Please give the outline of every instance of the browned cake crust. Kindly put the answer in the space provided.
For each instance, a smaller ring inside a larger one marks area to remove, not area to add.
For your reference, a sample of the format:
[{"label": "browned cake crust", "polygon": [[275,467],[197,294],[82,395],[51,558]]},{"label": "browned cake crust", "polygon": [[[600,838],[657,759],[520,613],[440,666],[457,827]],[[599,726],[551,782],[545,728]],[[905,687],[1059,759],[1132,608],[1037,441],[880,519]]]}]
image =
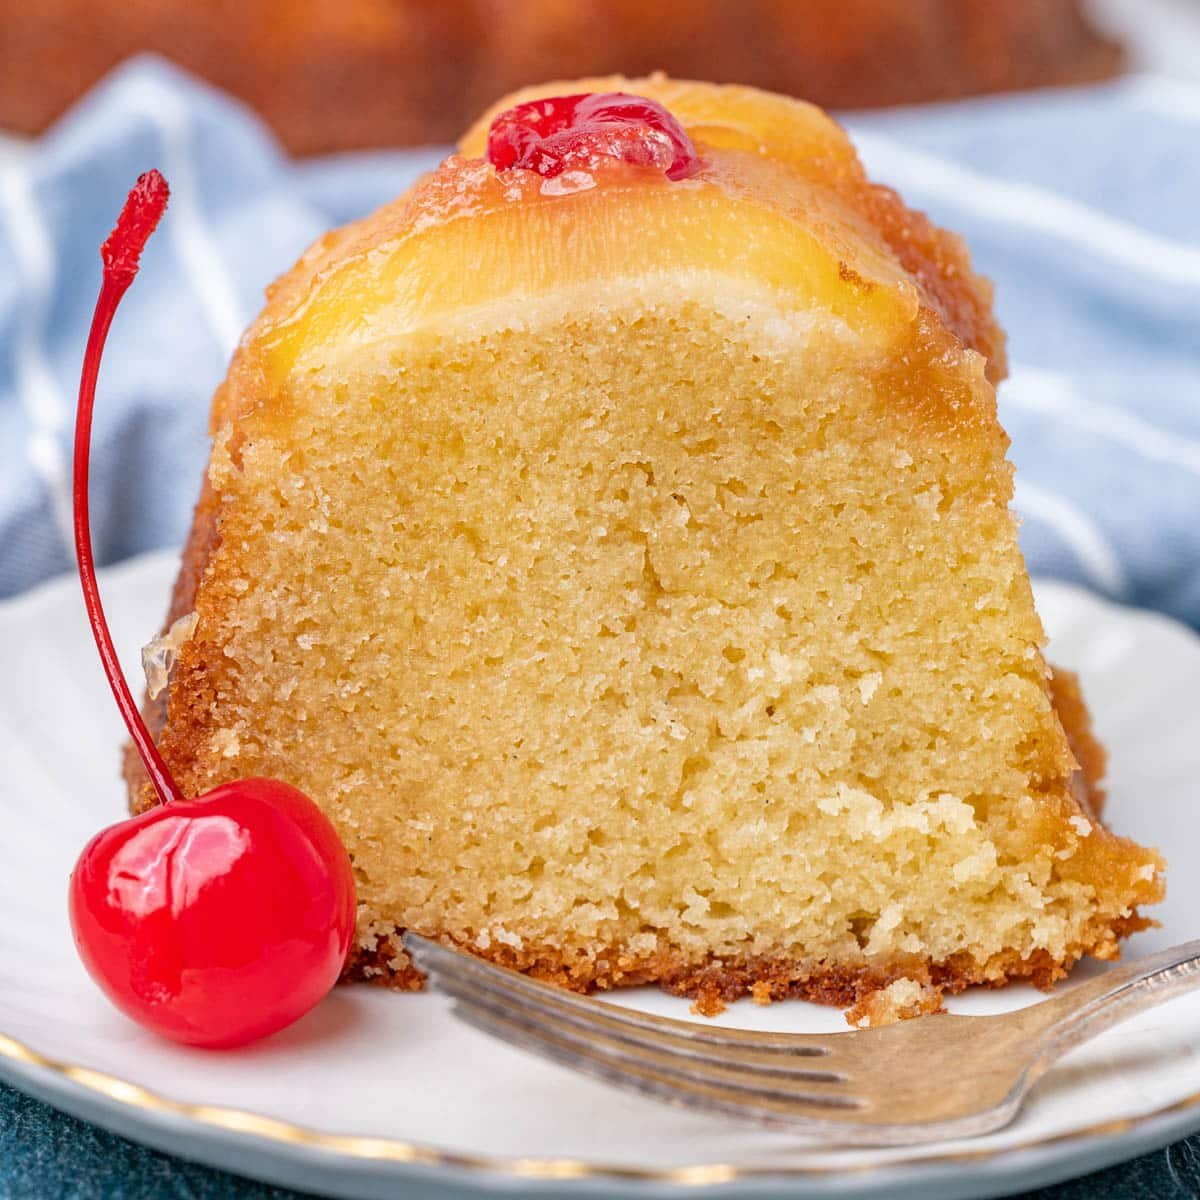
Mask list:
[{"label": "browned cake crust", "polygon": [[1097,818],[1101,818],[1107,796],[1101,784],[1107,766],[1107,752],[1094,733],[1090,713],[1084,700],[1077,676],[1071,672],[1055,668],[1049,681],[1051,698],[1067,736],[1073,754],[1080,765],[1080,771],[1076,777],[1076,794],[1083,808]]},{"label": "browned cake crust", "polygon": [[1076,0],[742,0],[382,0],[207,0],[37,0],[0,0],[0,42],[6,59],[0,77],[0,124],[25,133],[39,132],[103,75],[133,53],[161,53],[244,100],[262,114],[293,152],[312,153],[378,145],[449,141],[491,98],[538,79],[611,73],[640,74],[662,69],[673,75],[745,83],[804,97],[827,107],[869,107],[1106,78],[1120,69],[1122,51],[1088,25]]},{"label": "browned cake crust", "polygon": [[[205,476],[193,517],[193,523],[182,552],[180,567],[173,589],[164,629],[181,616],[192,611],[202,576],[218,544],[217,515],[219,501]],[[131,811],[142,812],[155,804],[156,797],[143,763],[132,743],[127,743],[124,748],[123,769]],[[168,692],[165,688],[155,700],[144,696],[141,713],[157,742],[166,724]]]},{"label": "browned cake crust", "polygon": [[[1093,931],[1060,960],[1042,949],[1025,958],[1013,951],[1000,952],[981,964],[965,953],[937,963],[916,957],[853,966],[783,958],[712,959],[699,966],[683,963],[669,953],[636,957],[616,948],[599,947],[588,958],[570,962],[553,950],[533,948],[518,951],[497,944],[482,952],[477,946],[468,947],[474,955],[576,992],[584,993],[655,983],[671,994],[692,999],[694,1011],[706,1016],[719,1015],[727,1003],[750,995],[757,1004],[793,998],[846,1008],[851,1020],[866,1009],[872,997],[898,980],[913,980],[927,996],[923,1011],[938,1011],[942,996],[956,994],[972,986],[1000,987],[1015,980],[1026,980],[1047,991],[1085,955],[1108,960],[1119,959],[1119,941],[1154,924],[1135,912]],[[380,938],[374,950],[354,950],[342,979],[367,982],[399,991],[421,991],[425,980],[395,937]]]}]

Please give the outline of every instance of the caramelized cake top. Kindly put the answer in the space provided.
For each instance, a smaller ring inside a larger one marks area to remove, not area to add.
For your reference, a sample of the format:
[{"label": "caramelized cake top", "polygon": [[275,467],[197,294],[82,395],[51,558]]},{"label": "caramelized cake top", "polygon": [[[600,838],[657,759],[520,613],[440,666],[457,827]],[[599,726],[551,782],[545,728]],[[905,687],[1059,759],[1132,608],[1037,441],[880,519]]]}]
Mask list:
[{"label": "caramelized cake top", "polygon": [[992,284],[973,270],[965,243],[959,236],[933,224],[924,214],[910,209],[893,189],[870,182],[846,132],[822,109],[807,102],[745,86],[702,83],[656,76],[631,81],[618,76],[542,84],[520,90],[496,102],[471,128],[460,142],[463,155],[480,155],[491,123],[504,108],[564,91],[627,91],[653,99],[671,111],[698,144],[711,150],[732,149],[780,161],[809,182],[830,190],[872,227],[876,236],[921,289],[923,301],[937,311],[955,337],[988,359],[988,378],[996,384],[1006,374],[1005,337],[992,312]]},{"label": "caramelized cake top", "polygon": [[[309,373],[377,338],[474,317],[485,324],[530,318],[545,297],[584,289],[601,301],[603,285],[688,271],[759,288],[784,310],[823,309],[884,348],[910,343],[910,378],[893,381],[894,399],[934,429],[998,432],[989,390],[960,385],[963,350],[978,352],[991,383],[1005,373],[1004,337],[992,314],[990,282],[973,271],[963,241],[908,208],[892,190],[870,182],[843,129],[813,105],[743,87],[651,79],[592,79],[526,89],[500,101],[465,136],[460,150],[401,197],[360,221],[325,235],[268,291],[269,303],[247,336],[214,406],[214,428],[253,409],[270,409],[294,372]],[[699,149],[701,167],[688,179],[670,180],[661,170],[612,161],[550,179],[520,168],[498,171],[483,157],[489,127],[499,111],[541,96],[615,89],[656,100],[678,119]]]}]

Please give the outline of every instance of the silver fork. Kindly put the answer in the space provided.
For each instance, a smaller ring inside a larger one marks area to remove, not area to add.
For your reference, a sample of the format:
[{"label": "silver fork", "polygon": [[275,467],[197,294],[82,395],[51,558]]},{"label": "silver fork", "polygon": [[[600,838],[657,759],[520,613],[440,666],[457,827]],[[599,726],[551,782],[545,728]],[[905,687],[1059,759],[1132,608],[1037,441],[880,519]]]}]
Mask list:
[{"label": "silver fork", "polygon": [[1033,1084],[1061,1054],[1119,1022],[1200,985],[1200,941],[1189,942],[1107,972],[1048,1000],[1007,1014],[975,1017],[941,1014],[879,1028],[823,1035],[752,1032],[654,1016],[571,993],[411,933],[403,938],[418,967],[454,1001],[453,1012],[464,1021],[507,1042],[617,1086],[690,1108],[725,1114],[851,1144],[908,1145],[984,1134],[1012,1121]]}]

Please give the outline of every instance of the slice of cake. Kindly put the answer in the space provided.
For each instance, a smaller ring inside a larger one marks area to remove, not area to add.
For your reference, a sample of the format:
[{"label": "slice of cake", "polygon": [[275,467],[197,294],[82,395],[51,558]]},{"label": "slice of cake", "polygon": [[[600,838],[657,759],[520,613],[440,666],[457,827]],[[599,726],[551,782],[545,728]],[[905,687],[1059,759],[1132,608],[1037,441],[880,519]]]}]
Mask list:
[{"label": "slice of cake", "polygon": [[871,107],[939,100],[986,92],[1087,83],[1110,78],[1122,69],[1126,55],[1088,16],[1086,0],[501,0],[152,0],[0,0],[4,70],[0,72],[0,128],[38,134],[99,80],[135,54],[161,54],[254,107],[293,152],[304,154],[449,140],[493,96],[540,78],[626,69],[708,74],[811,97],[832,107]]},{"label": "slice of cake", "polygon": [[[1101,825],[1097,784],[1104,762],[1073,680],[1049,672],[1009,503],[1013,489],[992,385],[1004,374],[1003,338],[962,244],[866,178],[844,133],[816,108],[765,93],[658,79],[560,83],[502,100],[509,158],[484,157],[492,113],[439,169],[388,208],[320,240],[272,290],[213,402],[211,461],[154,674],[170,683],[149,705],[162,752],[185,792],[256,773],[292,782],[325,808],[353,857],[361,905],[358,949],[348,971],[408,989],[421,983],[397,938],[408,927],[574,989],[656,981],[711,1010],[741,993],[855,1004],[855,1019],[875,1022],[937,1007],[942,992],[1025,976],[1047,985],[1085,953],[1108,959],[1162,891],[1160,858]],[[667,170],[656,131],[638,152],[595,152],[582,168],[525,169],[526,121],[549,119],[535,97],[618,91],[657,100],[689,134],[700,161]],[[133,805],[153,801],[135,774]]]}]

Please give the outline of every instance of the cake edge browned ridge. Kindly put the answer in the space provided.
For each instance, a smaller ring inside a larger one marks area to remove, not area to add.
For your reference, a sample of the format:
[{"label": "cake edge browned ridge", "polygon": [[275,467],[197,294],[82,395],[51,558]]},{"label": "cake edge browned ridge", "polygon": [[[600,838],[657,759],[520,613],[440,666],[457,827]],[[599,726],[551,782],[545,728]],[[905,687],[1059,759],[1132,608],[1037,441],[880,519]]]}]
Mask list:
[{"label": "cake edge browned ridge", "polygon": [[[577,993],[590,993],[643,985],[657,985],[670,994],[691,999],[695,1011],[704,1016],[718,1016],[727,1003],[749,996],[762,1005],[790,998],[845,1008],[853,1024],[871,998],[898,980],[912,980],[922,989],[920,1012],[940,1011],[942,998],[978,985],[996,989],[1022,979],[1048,991],[1085,955],[1109,961],[1120,957],[1119,941],[1156,923],[1134,909],[1127,916],[1094,921],[1084,938],[1070,945],[1060,958],[1041,948],[1026,956],[1013,949],[1000,950],[982,963],[963,950],[940,962],[911,954],[855,965],[781,956],[710,957],[702,963],[686,962],[670,951],[635,955],[618,946],[598,945],[573,959],[552,948],[467,945],[444,933],[435,940],[493,963]],[[404,948],[398,932],[377,937],[375,947],[355,947],[348,960],[341,980],[368,983],[397,991],[423,991],[425,979]]]}]

